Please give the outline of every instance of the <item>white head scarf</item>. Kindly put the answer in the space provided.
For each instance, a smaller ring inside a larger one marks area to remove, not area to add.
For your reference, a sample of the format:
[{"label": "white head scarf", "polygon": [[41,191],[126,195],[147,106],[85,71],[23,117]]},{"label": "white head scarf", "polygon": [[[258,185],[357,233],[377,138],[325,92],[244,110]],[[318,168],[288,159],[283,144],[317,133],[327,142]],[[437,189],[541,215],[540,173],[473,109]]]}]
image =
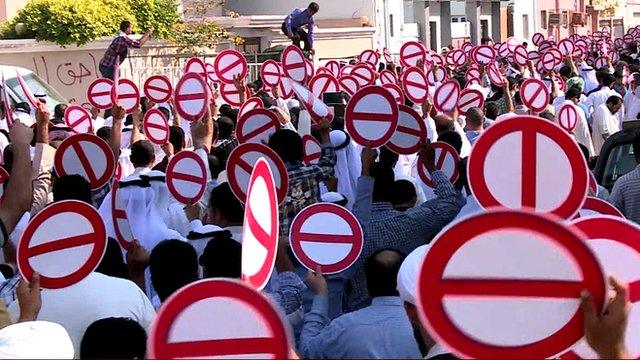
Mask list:
[{"label": "white head scarf", "polygon": [[430,245],[426,244],[419,247],[412,251],[404,260],[399,270],[397,277],[397,289],[402,300],[409,303],[416,305],[417,291],[417,287],[419,272]]},{"label": "white head scarf", "polygon": [[358,154],[359,153],[352,143],[350,138],[347,133],[341,130],[334,130],[330,132],[330,139],[334,149],[337,159],[335,167],[335,175],[338,180],[338,192],[348,199],[347,209],[351,209],[355,201],[356,190],[357,184],[357,180],[361,172],[361,163]]},{"label": "white head scarf", "polygon": [[0,359],[73,359],[74,355],[74,348],[68,333],[61,325],[52,322],[42,321],[33,321],[14,324],[0,330]]}]

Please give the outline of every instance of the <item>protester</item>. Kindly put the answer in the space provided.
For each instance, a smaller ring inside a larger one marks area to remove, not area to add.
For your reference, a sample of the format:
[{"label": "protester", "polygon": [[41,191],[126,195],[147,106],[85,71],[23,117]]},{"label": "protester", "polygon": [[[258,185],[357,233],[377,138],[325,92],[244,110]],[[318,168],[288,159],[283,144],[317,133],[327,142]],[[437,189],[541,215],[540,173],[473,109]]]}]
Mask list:
[{"label": "protester", "polygon": [[129,52],[129,48],[139,48],[149,41],[153,32],[153,28],[147,30],[141,39],[137,40],[132,39],[129,37],[133,32],[133,27],[130,21],[121,21],[120,30],[117,36],[112,41],[100,62],[99,67],[102,77],[110,79],[114,79],[114,74],[115,68],[124,62]]},{"label": "protester", "polygon": [[599,155],[603,145],[610,136],[620,131],[618,119],[617,120],[616,115],[622,106],[622,99],[617,95],[613,95],[606,100],[606,103],[599,105],[593,113],[592,118],[592,138],[595,154]]},{"label": "protester", "polygon": [[98,320],[91,324],[84,333],[80,347],[80,359],[141,359],[145,358],[147,337],[146,331],[135,321],[128,318],[121,318],[111,317]]},{"label": "protester", "polygon": [[[282,31],[290,40],[291,38],[293,44],[304,51],[308,51],[312,55],[316,53],[313,47],[315,22],[313,17],[319,10],[319,6],[316,2],[311,2],[306,9],[302,8],[294,9],[292,13],[286,17],[282,25]],[[307,31],[306,33],[302,27],[307,26]],[[304,44],[304,49],[300,45],[301,40]]]},{"label": "protester", "polygon": [[[617,179],[609,196],[608,201],[619,209],[624,215],[628,219],[640,224],[640,165],[637,165],[633,170]],[[633,139],[632,147],[634,156],[637,163],[640,164],[640,134]]]}]

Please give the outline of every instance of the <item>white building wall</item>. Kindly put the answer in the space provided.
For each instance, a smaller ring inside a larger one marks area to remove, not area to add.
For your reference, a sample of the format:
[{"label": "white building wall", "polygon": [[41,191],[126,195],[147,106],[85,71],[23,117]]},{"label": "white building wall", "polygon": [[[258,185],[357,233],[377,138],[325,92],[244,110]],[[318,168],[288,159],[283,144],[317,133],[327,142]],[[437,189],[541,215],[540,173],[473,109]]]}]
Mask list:
[{"label": "white building wall", "polygon": [[[525,41],[531,44],[531,38],[535,32],[535,22],[537,21],[535,7],[535,2],[530,0],[513,0],[513,21],[514,37],[520,41]],[[524,25],[526,15],[528,23],[527,30]]]},{"label": "white building wall", "polygon": [[[288,15],[293,9],[307,6],[312,0],[225,0],[224,9],[237,12],[242,15]],[[320,11],[315,16],[316,19],[358,19],[362,16],[366,16],[373,22],[374,14],[374,0],[315,0],[320,6]],[[390,0],[399,2],[402,0]]]}]

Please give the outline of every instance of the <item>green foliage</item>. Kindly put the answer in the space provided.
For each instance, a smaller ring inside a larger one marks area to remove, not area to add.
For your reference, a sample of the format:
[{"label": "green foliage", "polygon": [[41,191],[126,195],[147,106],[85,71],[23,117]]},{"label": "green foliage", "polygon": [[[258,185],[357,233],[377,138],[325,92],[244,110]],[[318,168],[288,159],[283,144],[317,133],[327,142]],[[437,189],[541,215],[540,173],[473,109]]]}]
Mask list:
[{"label": "green foliage", "polygon": [[[168,38],[176,25],[180,20],[180,15],[177,10],[177,0],[32,0],[2,29],[2,38],[34,38],[41,41],[49,41],[63,45],[69,45],[74,44],[81,45],[104,36],[112,36],[118,32],[120,22],[124,20],[130,20],[138,32],[143,32],[146,28],[155,27],[154,37]],[[15,32],[16,24],[24,24],[22,33]]]},{"label": "green foliage", "polygon": [[185,21],[175,25],[174,31],[169,38],[169,41],[176,45],[179,52],[199,53],[212,48],[222,41],[230,38],[230,34],[223,28],[219,26],[214,22],[207,19],[207,14],[214,8],[223,5],[225,1],[219,0],[191,0],[188,6],[184,6],[183,13]]}]

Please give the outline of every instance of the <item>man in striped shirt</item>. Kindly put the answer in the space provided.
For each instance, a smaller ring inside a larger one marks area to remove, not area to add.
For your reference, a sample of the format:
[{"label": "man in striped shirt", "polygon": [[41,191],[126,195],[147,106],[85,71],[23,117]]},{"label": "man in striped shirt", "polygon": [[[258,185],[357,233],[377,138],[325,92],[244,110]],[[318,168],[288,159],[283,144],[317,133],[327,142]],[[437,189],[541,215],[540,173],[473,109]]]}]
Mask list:
[{"label": "man in striped shirt", "polygon": [[[640,165],[637,165],[636,168],[618,179],[615,183],[608,201],[615,206],[624,214],[626,218],[640,224]],[[633,144],[633,151],[637,162],[640,164],[640,135],[635,137]]]}]

